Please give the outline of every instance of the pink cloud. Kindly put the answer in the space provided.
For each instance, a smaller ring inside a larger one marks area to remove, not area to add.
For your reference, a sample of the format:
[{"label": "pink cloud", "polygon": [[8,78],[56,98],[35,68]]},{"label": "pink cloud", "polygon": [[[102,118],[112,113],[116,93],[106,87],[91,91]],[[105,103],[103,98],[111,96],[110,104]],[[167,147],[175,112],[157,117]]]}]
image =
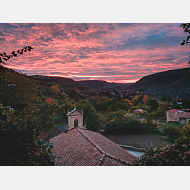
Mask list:
[{"label": "pink cloud", "polygon": [[127,82],[136,81],[146,75],[167,70],[188,67],[189,52],[190,48],[188,45],[183,47],[179,44],[186,35],[178,24],[131,24],[127,25],[111,24],[35,24],[30,26],[29,24],[22,24],[6,25],[0,24],[0,40],[0,52],[5,52],[10,53],[14,50],[17,50],[29,45],[35,48],[30,52],[26,52],[24,55],[13,58],[7,63],[7,67],[16,69],[30,75],[38,74],[56,76],[70,77],[76,80],[87,79],[105,80],[111,82]]}]

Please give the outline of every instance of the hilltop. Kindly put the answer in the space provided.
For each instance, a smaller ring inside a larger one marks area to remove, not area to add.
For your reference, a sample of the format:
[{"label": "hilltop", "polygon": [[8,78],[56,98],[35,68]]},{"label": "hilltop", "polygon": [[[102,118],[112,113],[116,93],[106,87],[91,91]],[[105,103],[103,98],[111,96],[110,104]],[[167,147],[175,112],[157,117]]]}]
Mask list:
[{"label": "hilltop", "polygon": [[113,83],[115,82],[110,83],[105,81],[97,80],[84,80],[82,81],[78,81],[76,82],[85,87],[91,88],[89,89],[97,91],[109,90],[120,89],[125,89],[127,88],[132,84],[134,83]]},{"label": "hilltop", "polygon": [[130,89],[141,90],[146,94],[149,94],[154,96],[155,97],[160,98],[165,95],[170,95],[171,97],[175,97],[179,96],[181,98],[185,98],[190,96],[190,68],[185,68],[183,69],[170,70],[163,72],[161,72],[146,76],[140,79],[140,80],[133,84],[129,87]]},{"label": "hilltop", "polygon": [[32,76],[29,76],[35,80],[39,88],[50,87],[52,85],[56,85],[58,86],[60,90],[69,89],[74,89],[85,90],[86,88],[78,83],[72,79],[63,77],[49,76],[36,75]]}]

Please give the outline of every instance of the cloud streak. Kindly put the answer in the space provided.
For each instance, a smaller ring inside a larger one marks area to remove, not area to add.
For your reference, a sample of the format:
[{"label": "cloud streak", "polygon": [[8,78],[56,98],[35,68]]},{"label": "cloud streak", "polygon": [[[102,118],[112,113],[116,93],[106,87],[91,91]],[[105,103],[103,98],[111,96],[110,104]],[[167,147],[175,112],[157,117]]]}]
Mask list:
[{"label": "cloud streak", "polygon": [[45,75],[69,77],[75,80],[95,79],[105,80],[111,82],[134,82],[146,75],[167,70],[188,67],[188,62],[190,54],[190,46],[183,46],[179,45],[186,36],[179,24],[124,24],[113,23],[101,24],[92,24],[88,23],[82,24],[78,23],[68,24],[45,23],[41,24],[37,23],[16,24],[4,24],[0,23],[0,52],[5,52],[9,53],[29,45],[33,47],[33,50],[15,58],[10,59],[7,63],[7,67],[12,68],[30,75]]}]

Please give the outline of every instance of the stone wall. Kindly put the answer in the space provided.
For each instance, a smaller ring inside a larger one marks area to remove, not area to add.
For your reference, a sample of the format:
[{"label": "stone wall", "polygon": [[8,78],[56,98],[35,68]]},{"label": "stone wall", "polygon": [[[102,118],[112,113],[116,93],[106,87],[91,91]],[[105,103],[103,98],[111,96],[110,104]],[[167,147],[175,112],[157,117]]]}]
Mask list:
[{"label": "stone wall", "polygon": [[68,120],[69,130],[73,128],[74,128],[74,120],[77,119],[78,121],[78,127],[83,127],[83,114],[78,115],[80,114],[71,114],[73,115],[68,115]]}]

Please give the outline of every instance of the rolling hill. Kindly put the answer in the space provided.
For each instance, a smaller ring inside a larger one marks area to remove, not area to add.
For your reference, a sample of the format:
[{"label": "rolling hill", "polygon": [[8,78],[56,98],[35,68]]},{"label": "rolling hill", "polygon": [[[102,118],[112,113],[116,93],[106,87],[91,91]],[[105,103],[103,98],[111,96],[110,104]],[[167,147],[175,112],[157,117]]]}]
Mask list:
[{"label": "rolling hill", "polygon": [[170,95],[171,97],[175,97],[179,96],[181,98],[185,98],[190,97],[190,68],[183,68],[185,69],[168,70],[170,71],[161,72],[146,76],[142,78],[138,81],[130,86],[129,88],[132,89],[139,90],[141,89],[145,94],[149,94],[154,96],[155,97],[160,98],[165,95]]},{"label": "rolling hill", "polygon": [[132,84],[134,83],[112,83],[114,82],[110,83],[105,81],[97,80],[85,80],[83,81],[75,81],[78,83],[83,86],[90,88],[91,90],[100,91],[108,90],[121,89],[128,89],[128,87]]}]

